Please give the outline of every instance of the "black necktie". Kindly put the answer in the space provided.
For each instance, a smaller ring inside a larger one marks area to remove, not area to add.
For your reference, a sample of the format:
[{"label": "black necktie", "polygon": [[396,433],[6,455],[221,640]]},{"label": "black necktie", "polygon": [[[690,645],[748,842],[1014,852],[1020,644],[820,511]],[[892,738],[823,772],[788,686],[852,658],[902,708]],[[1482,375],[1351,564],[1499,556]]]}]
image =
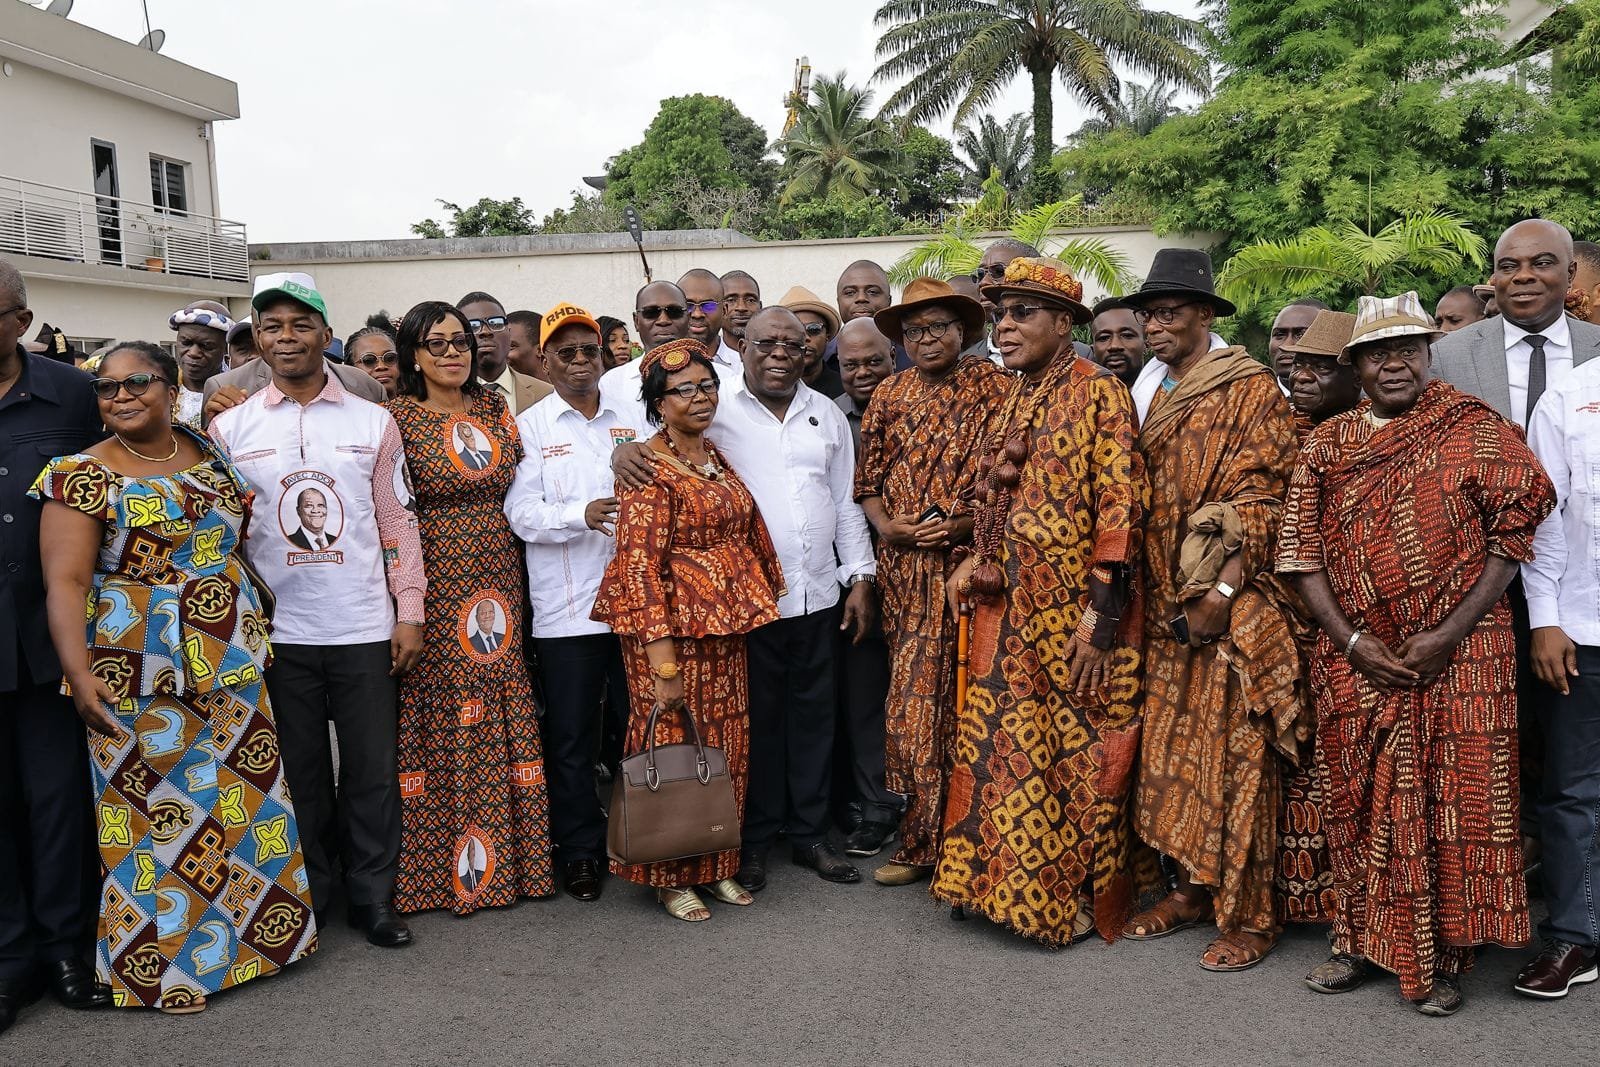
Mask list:
[{"label": "black necktie", "polygon": [[1527,398],[1524,425],[1529,424],[1535,407],[1546,386],[1546,364],[1545,347],[1547,340],[1543,335],[1529,334],[1524,339],[1529,345],[1531,350],[1528,371]]}]

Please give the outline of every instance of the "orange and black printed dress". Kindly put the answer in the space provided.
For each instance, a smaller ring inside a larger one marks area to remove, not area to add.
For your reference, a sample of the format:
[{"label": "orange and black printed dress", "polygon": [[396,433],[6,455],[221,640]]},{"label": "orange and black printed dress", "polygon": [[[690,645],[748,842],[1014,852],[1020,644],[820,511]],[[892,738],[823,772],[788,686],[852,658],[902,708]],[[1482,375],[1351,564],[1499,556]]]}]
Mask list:
[{"label": "orange and black printed dress", "polygon": [[[617,487],[621,508],[616,530],[617,551],[602,580],[592,618],[607,623],[621,638],[632,704],[625,745],[629,755],[644,750],[647,719],[655,703],[655,681],[643,645],[662,638],[673,638],[686,704],[706,745],[724,750],[742,822],[748,774],[749,729],[746,633],[778,618],[777,600],[783,588],[782,570],[766,528],[747,489],[728,465],[716,480],[704,478],[676,460],[654,453],[656,480],[638,490]],[[737,849],[698,857],[643,865],[611,864],[613,873],[631,882],[658,887],[691,887],[733,877],[740,863]],[[659,717],[655,736],[658,744],[682,743],[690,739],[680,715]]]},{"label": "orange and black printed dress", "polygon": [[[1438,678],[1423,688],[1388,693],[1375,687],[1326,636],[1319,635],[1312,662],[1327,833],[1338,888],[1333,916],[1334,947],[1397,973],[1404,997],[1426,999],[1438,974],[1458,974],[1471,965],[1475,944],[1521,945],[1530,938],[1518,815],[1516,657],[1509,606],[1503,596],[1469,633]],[[1518,563],[1531,560],[1534,530],[1555,505],[1554,489],[1517,428],[1478,400],[1436,380],[1428,384],[1412,409],[1378,428],[1363,410],[1329,419],[1310,436],[1288,498],[1276,561],[1281,573],[1324,572],[1341,610],[1356,627],[1396,650],[1409,637],[1436,627],[1459,605],[1481,576],[1490,554]]]},{"label": "orange and black printed dress", "polygon": [[553,892],[548,798],[535,705],[522,653],[521,545],[504,517],[503,502],[522,452],[518,432],[501,398],[480,390],[464,414],[439,414],[404,396],[388,405],[404,443],[410,486],[397,485],[397,495],[417,509],[427,583],[425,648],[419,664],[401,678],[398,747],[403,830],[394,904],[402,912],[449,908],[459,915]]}]

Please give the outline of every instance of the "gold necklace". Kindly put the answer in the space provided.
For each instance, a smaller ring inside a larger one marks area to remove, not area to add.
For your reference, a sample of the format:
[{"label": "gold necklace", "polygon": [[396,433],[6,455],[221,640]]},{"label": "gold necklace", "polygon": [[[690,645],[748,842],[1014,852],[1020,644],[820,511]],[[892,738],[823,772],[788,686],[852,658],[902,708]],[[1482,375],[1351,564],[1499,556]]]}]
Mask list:
[{"label": "gold necklace", "polygon": [[167,462],[175,457],[179,447],[179,443],[175,433],[171,435],[172,449],[165,457],[157,457],[146,455],[140,452],[127,443],[119,434],[115,434],[120,445],[127,451],[136,457],[148,462],[157,463]]}]

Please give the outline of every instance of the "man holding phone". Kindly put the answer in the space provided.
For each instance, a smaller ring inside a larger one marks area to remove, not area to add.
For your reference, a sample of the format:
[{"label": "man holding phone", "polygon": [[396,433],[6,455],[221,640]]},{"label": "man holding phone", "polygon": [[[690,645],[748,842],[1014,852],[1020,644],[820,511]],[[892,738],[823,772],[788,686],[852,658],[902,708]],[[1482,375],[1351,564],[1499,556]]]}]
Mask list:
[{"label": "man holding phone", "polygon": [[886,709],[886,777],[889,790],[909,796],[898,852],[874,876],[881,885],[905,885],[930,876],[937,854],[946,776],[944,717],[954,710],[956,631],[945,607],[944,581],[951,569],[951,549],[971,539],[978,456],[1012,379],[986,358],[961,355],[983,332],[983,309],[976,300],[956,294],[947,282],[924,278],[908,285],[903,302],[873,316],[884,337],[905,345],[913,366],[878,386],[861,424],[862,453],[857,471],[856,497],[879,536],[877,554],[885,634],[891,654],[889,694]]}]

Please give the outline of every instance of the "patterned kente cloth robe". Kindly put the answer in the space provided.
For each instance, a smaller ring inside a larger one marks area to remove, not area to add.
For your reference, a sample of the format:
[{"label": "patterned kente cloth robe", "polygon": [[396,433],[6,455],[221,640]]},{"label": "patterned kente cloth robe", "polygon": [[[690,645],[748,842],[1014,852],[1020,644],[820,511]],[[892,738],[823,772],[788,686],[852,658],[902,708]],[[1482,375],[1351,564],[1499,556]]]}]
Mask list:
[{"label": "patterned kente cloth robe", "polygon": [[87,635],[92,670],[121,699],[114,711],[122,737],[88,734],[102,880],[96,952],[97,978],[111,986],[115,1005],[129,1007],[180,1006],[278,970],[316,950],[317,934],[295,816],[281,767],[277,733],[261,674],[270,658],[268,627],[257,595],[235,555],[249,505],[244,481],[204,438],[178,425],[201,445],[202,462],[184,471],[161,477],[123,477],[87,454],[56,458],[40,475],[32,492],[93,517],[105,526],[95,571]]},{"label": "patterned kente cloth robe", "polygon": [[[951,745],[951,770],[942,841],[931,891],[942,902],[969,907],[1027,937],[1052,945],[1068,943],[1082,897],[1091,897],[1098,931],[1109,941],[1119,934],[1136,893],[1157,881],[1153,861],[1138,880],[1132,875],[1129,788],[1138,744],[1139,672],[1139,611],[1133,595],[1148,486],[1134,438],[1134,409],[1128,392],[1112,375],[1069,352],[1037,383],[1015,378],[989,450],[996,460],[1006,437],[1021,435],[1029,450],[1009,504],[984,505],[978,522],[998,526],[1005,587],[1000,596],[975,603],[967,696]],[[1075,634],[1112,654],[1107,702],[1082,704],[1068,688],[1067,652]]]},{"label": "patterned kente cloth robe", "polygon": [[520,547],[502,508],[522,451],[520,436],[502,399],[491,390],[479,390],[463,414],[438,413],[405,396],[387,405],[403,439],[410,484],[395,487],[403,503],[413,490],[427,582],[425,647],[419,662],[400,679],[397,743],[403,840],[392,902],[401,913],[447,908],[459,915],[553,892],[548,795],[537,712],[522,650],[524,589]]},{"label": "patterned kente cloth robe", "polygon": [[[1520,845],[1517,776],[1516,662],[1509,606],[1503,596],[1456,650],[1446,671],[1424,690],[1381,692],[1322,634],[1312,661],[1319,749],[1324,767],[1324,816],[1339,889],[1333,920],[1336,950],[1362,956],[1398,975],[1406,998],[1425,999],[1437,973],[1456,974],[1470,966],[1474,944],[1521,945],[1530,939]],[[1356,627],[1396,651],[1405,639],[1437,626],[1471,590],[1491,554],[1522,563],[1532,558],[1533,531],[1554,506],[1554,489],[1517,429],[1485,404],[1435,380],[1409,411],[1378,429],[1362,411],[1335,417],[1313,432],[1294,480],[1280,537],[1278,568],[1285,572],[1324,571],[1341,609]]]},{"label": "patterned kente cloth robe", "polygon": [[[884,634],[890,650],[890,680],[885,712],[886,787],[909,798],[895,862],[919,865],[934,864],[943,802],[955,677],[955,627],[949,618],[944,581],[951,568],[950,551],[896,547],[880,539],[876,548]],[[970,513],[978,463],[991,423],[1013,379],[986,358],[968,356],[941,380],[930,380],[914,368],[897,373],[875,389],[861,425],[862,448],[857,467],[855,498],[880,497],[888,514],[919,516],[935,504],[951,517]]]},{"label": "patterned kente cloth robe", "polygon": [[[1196,883],[1212,888],[1220,929],[1276,930],[1273,892],[1282,763],[1295,760],[1308,723],[1301,659],[1293,634],[1292,595],[1271,570],[1282,504],[1297,452],[1291,411],[1271,372],[1238,346],[1215,352],[1187,373],[1171,393],[1157,395],[1139,439],[1153,489],[1145,543],[1145,615],[1146,697],[1136,810],[1136,828],[1142,839],[1182,864]],[[1242,525],[1241,576],[1227,632],[1215,643],[1195,647],[1177,642],[1168,623],[1181,613],[1178,566],[1191,515],[1209,503],[1230,507]]]}]

